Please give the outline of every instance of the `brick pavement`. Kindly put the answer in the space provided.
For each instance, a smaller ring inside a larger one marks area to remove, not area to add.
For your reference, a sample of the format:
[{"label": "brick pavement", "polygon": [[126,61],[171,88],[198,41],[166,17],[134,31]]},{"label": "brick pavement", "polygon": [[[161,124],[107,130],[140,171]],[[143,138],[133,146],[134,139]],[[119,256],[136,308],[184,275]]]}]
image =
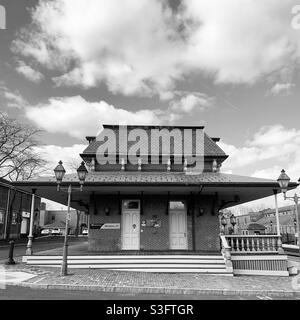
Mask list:
[{"label": "brick pavement", "polygon": [[298,289],[293,289],[292,284],[293,277],[261,276],[239,276],[231,277],[211,275],[195,274],[149,273],[106,270],[92,269],[69,269],[69,275],[65,277],[61,277],[59,273],[59,268],[45,268],[29,266],[19,265],[7,267],[11,270],[16,268],[20,271],[24,271],[36,274],[36,276],[18,285],[27,286],[34,288],[95,290],[108,292],[155,293],[190,294],[213,294],[220,295],[229,294],[246,295],[265,294],[273,296],[300,296],[300,284]]},{"label": "brick pavement", "polygon": [[[223,295],[227,294],[242,295],[246,295],[265,294],[273,296],[300,296],[300,276],[298,282],[298,289],[292,287],[292,282],[295,277],[261,276],[236,276],[232,277],[217,275],[191,274],[155,273],[124,271],[120,271],[93,269],[69,269],[70,276],[64,277],[60,277],[60,268],[41,267],[29,266],[21,262],[20,258],[16,259],[17,264],[13,266],[4,266],[11,271],[23,271],[35,274],[36,276],[18,285],[29,286],[33,288],[39,288],[97,290],[101,291],[127,293],[125,292],[135,293],[139,292],[144,293],[199,294],[210,294]],[[78,252],[85,248],[86,243],[70,246],[71,251]],[[49,254],[61,254],[61,247],[43,252]]]}]

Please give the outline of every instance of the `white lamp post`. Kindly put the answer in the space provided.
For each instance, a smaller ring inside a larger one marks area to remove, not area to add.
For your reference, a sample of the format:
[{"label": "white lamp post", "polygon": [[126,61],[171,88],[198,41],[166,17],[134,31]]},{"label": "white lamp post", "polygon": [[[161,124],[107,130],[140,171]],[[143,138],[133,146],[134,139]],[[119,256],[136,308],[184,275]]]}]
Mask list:
[{"label": "white lamp post", "polygon": [[68,244],[68,232],[70,217],[70,208],[71,196],[72,190],[78,190],[82,191],[84,182],[85,182],[86,176],[88,172],[83,161],[77,170],[78,178],[79,178],[80,188],[76,188],[72,187],[71,182],[67,188],[63,188],[60,186],[63,180],[66,171],[65,170],[62,164],[62,161],[58,161],[60,162],[54,170],[55,175],[57,183],[57,191],[66,191],[68,194],[68,208],[66,217],[65,234],[63,252],[63,256],[61,270],[61,276],[66,276],[67,274],[67,266]]},{"label": "white lamp post", "polygon": [[[282,191],[284,195],[284,200],[290,199],[288,200],[293,200],[295,204],[295,210],[296,216],[298,220],[297,227],[298,238],[299,254],[300,257],[300,252],[299,233],[299,228],[300,230],[299,221],[299,215],[298,208],[299,198],[297,194],[295,193],[293,197],[288,197],[286,196],[286,192],[287,192],[290,179],[288,175],[284,172],[286,171],[282,169],[281,173],[277,180]],[[300,183],[300,179],[299,177],[298,183]]]}]

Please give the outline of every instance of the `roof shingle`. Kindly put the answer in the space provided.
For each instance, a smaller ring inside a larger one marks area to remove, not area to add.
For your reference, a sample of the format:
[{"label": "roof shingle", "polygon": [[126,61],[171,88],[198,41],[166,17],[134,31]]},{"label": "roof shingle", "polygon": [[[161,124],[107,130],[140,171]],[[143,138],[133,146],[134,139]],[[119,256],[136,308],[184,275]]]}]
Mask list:
[{"label": "roof shingle", "polygon": [[[162,127],[152,126],[127,126],[127,134],[130,129],[139,129],[137,128],[143,129],[147,132],[148,140],[148,155],[152,154],[151,153],[151,148],[150,139],[151,135],[150,133],[151,129],[165,129],[169,130],[178,129],[183,132],[184,129],[192,129],[192,141],[186,140],[186,143],[192,143],[192,154],[195,155],[196,153],[196,129],[203,129],[203,127],[176,127],[166,126]],[[215,141],[204,132],[204,155],[207,156],[221,157],[225,159],[228,157],[223,150],[219,147]],[[96,137],[94,140],[90,137],[86,137],[89,139],[90,143],[81,155],[96,154],[98,148],[103,142],[96,139]],[[116,154],[120,153],[119,152],[119,126],[113,126],[105,125],[102,127],[113,130],[116,134]],[[172,138],[170,141],[170,154],[174,154],[174,141]],[[128,141],[128,149],[136,143],[135,141]],[[184,141],[184,136],[182,133],[182,146]],[[160,147],[161,149],[161,142]]]},{"label": "roof shingle", "polygon": [[[222,184],[233,183],[278,183],[274,180],[262,179],[258,178],[234,175],[222,173],[204,172],[200,174],[186,174],[182,172],[137,172],[133,171],[125,172],[115,172],[99,171],[97,172],[88,172],[86,179],[86,183],[92,182],[90,183],[108,184],[112,183],[125,184],[146,184],[150,183],[165,184],[194,184],[196,185],[201,184],[218,183]],[[78,182],[78,178],[77,174],[67,174],[64,178],[64,182]],[[41,177],[35,180],[29,180],[32,182],[36,181],[43,182],[56,182],[54,175],[53,177]]]}]

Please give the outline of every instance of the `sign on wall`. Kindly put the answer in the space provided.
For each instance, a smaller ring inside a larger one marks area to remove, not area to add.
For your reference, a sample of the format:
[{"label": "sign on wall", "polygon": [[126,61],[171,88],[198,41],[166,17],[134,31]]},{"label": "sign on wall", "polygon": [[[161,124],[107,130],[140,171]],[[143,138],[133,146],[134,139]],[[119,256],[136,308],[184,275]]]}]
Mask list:
[{"label": "sign on wall", "polygon": [[103,223],[98,223],[100,224],[90,224],[90,229],[101,229],[101,228],[103,225]]},{"label": "sign on wall", "polygon": [[120,229],[120,223],[106,223],[100,228],[103,229]]},{"label": "sign on wall", "polygon": [[30,218],[30,212],[22,211],[22,218]]},{"label": "sign on wall", "polygon": [[100,230],[107,229],[120,229],[120,223],[100,223],[96,224],[90,224],[90,229],[102,229]]}]

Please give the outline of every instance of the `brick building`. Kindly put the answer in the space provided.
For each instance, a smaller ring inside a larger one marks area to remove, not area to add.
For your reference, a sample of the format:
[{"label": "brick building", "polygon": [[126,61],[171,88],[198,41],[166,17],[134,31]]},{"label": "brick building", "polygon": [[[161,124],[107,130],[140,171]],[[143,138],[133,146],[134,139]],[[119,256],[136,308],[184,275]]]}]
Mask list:
[{"label": "brick building", "polygon": [[[181,163],[175,162],[175,150],[174,139],[170,139],[170,153],[167,163],[162,160],[165,154],[158,152],[159,163],[154,164],[146,160],[150,158],[152,154],[149,146],[140,146],[140,160],[135,165],[128,161],[128,154],[121,149],[119,126],[104,124],[104,128],[115,134],[116,138],[115,145],[117,150],[112,153],[107,139],[101,140],[95,137],[87,137],[88,145],[81,155],[88,168],[88,173],[82,191],[73,193],[71,206],[77,209],[88,212],[89,216],[89,250],[95,252],[145,252],[168,252],[172,253],[181,252],[220,252],[220,231],[219,212],[225,208],[275,194],[274,190],[279,192],[278,181],[221,173],[220,168],[228,156],[218,145],[219,138],[213,138],[204,133],[203,138],[203,171],[198,171],[182,157]],[[55,177],[48,177],[34,180],[15,183],[21,188],[28,191],[35,187],[37,195],[63,204],[67,203],[67,195],[57,191]],[[195,134],[196,130],[203,130],[203,127],[139,126],[127,126],[127,138],[130,130],[141,129],[147,133],[151,130],[165,131],[170,134],[175,129],[182,133],[186,129],[191,130],[192,155],[197,157],[197,148]],[[107,143],[107,156],[112,155],[116,157],[116,163],[100,163],[96,152]],[[66,186],[70,183],[75,186],[79,186],[77,174],[66,174],[61,185]],[[126,151],[137,142],[127,139],[128,143]],[[290,188],[296,187],[297,183],[290,183]],[[182,139],[182,144],[188,143],[186,139]]]},{"label": "brick building", "polygon": [[[23,237],[27,237],[29,232],[30,211],[31,207],[31,193],[25,192],[21,190],[16,188],[8,181],[0,177],[0,239],[17,239]],[[39,213],[40,199],[38,196],[35,203],[34,222],[34,227],[33,231],[36,235],[38,231]]]},{"label": "brick building", "polygon": [[[280,234],[282,235],[282,239],[283,243],[296,243],[295,235],[297,239],[297,216],[295,210],[295,205],[289,205],[278,208],[279,218],[279,224]],[[262,210],[258,212],[252,212],[252,220],[266,227],[266,233],[271,234],[276,233],[276,209],[268,209]],[[300,205],[298,205],[298,210],[300,213]]]}]

